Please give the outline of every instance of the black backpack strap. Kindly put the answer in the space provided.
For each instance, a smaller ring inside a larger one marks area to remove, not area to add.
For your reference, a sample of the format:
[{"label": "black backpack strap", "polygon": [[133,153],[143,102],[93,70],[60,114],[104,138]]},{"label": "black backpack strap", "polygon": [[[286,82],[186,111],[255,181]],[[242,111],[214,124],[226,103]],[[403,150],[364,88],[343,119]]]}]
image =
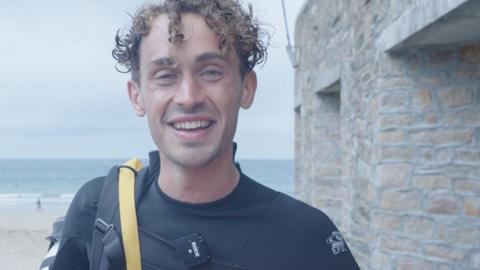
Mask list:
[{"label": "black backpack strap", "polygon": [[[100,270],[102,255],[106,257],[111,267],[118,269],[125,264],[125,260],[121,237],[117,234],[121,233],[121,225],[117,214],[119,205],[118,180],[120,166],[114,166],[109,172],[105,179],[100,195],[92,236],[92,242],[90,250],[90,270]],[[148,186],[151,181],[147,181],[146,177],[149,167],[141,169],[136,175],[135,188],[135,202],[137,206],[139,201],[147,189]]]},{"label": "black backpack strap", "polygon": [[106,177],[100,194],[95,221],[93,229],[91,247],[89,252],[90,256],[90,270],[99,270],[100,261],[103,251],[103,238],[113,227],[111,222],[115,213],[118,209],[118,166],[116,166],[111,169]]}]

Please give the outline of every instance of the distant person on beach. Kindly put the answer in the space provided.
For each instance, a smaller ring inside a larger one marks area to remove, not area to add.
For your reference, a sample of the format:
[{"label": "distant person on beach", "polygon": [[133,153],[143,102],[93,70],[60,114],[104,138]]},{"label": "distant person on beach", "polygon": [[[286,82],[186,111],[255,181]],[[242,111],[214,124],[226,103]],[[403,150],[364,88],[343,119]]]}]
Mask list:
[{"label": "distant person on beach", "polygon": [[[323,212],[293,198],[264,186],[244,174],[235,160],[236,145],[233,141],[240,108],[247,109],[252,105],[257,87],[257,76],[253,68],[266,59],[268,37],[252,14],[252,7],[245,8],[236,0],[167,0],[161,3],[144,5],[133,15],[131,27],[126,31],[117,31],[113,56],[118,62],[120,70],[132,73],[127,83],[128,95],[134,111],[139,117],[146,117],[151,135],[157,149],[149,154],[149,165],[135,175],[135,202],[136,215],[128,216],[126,224],[123,219],[124,212],[118,210],[118,171],[125,169],[115,168],[106,176],[91,180],[78,191],[69,208],[54,265],[54,270],[77,269],[255,269],[264,270],[301,269],[359,269],[341,234],[333,223]],[[138,225],[138,238],[133,234],[123,235],[129,230],[135,217],[134,227]],[[106,220],[103,215],[104,205],[113,205]],[[138,248],[129,243],[140,243]],[[104,194],[116,194],[112,198]]]},{"label": "distant person on beach", "polygon": [[36,202],[37,210],[42,210],[42,207],[40,198],[38,198]]}]

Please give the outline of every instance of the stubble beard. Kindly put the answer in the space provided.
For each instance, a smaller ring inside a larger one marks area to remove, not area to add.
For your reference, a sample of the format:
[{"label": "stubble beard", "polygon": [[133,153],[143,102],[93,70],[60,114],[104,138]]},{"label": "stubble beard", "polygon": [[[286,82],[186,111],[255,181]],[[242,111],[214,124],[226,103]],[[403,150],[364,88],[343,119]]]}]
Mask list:
[{"label": "stubble beard", "polygon": [[164,152],[167,158],[179,167],[190,169],[194,169],[203,167],[214,161],[218,157],[220,150],[220,145],[211,145],[213,146],[203,145],[202,143],[190,142],[182,145],[181,148],[177,150],[173,148],[169,147],[170,149]]}]

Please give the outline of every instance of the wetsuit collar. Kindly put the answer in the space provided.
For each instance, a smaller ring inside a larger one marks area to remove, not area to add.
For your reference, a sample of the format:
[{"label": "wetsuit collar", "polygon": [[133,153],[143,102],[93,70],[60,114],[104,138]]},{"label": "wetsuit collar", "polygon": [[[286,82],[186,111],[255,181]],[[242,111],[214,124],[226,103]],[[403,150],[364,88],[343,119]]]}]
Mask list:
[{"label": "wetsuit collar", "polygon": [[[160,151],[157,150],[149,152],[149,166],[150,168],[154,168],[156,166],[160,163],[160,159],[159,152]],[[237,148],[237,144],[238,143],[234,142],[233,143],[232,160],[235,161],[235,157]],[[238,165],[239,164],[236,164],[238,169],[240,169]]]}]

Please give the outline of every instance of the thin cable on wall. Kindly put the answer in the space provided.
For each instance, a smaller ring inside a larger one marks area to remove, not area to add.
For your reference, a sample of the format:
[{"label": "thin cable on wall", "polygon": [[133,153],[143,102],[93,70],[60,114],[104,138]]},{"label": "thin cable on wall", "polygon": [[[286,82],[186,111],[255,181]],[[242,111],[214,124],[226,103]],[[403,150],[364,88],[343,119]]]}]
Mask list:
[{"label": "thin cable on wall", "polygon": [[286,11],[284,0],[281,0],[282,4],[283,14],[286,32],[287,38],[287,43],[286,49],[291,63],[293,67],[294,68],[298,67],[298,63],[295,51],[295,48],[291,46],[290,39],[289,31],[288,27]]}]

